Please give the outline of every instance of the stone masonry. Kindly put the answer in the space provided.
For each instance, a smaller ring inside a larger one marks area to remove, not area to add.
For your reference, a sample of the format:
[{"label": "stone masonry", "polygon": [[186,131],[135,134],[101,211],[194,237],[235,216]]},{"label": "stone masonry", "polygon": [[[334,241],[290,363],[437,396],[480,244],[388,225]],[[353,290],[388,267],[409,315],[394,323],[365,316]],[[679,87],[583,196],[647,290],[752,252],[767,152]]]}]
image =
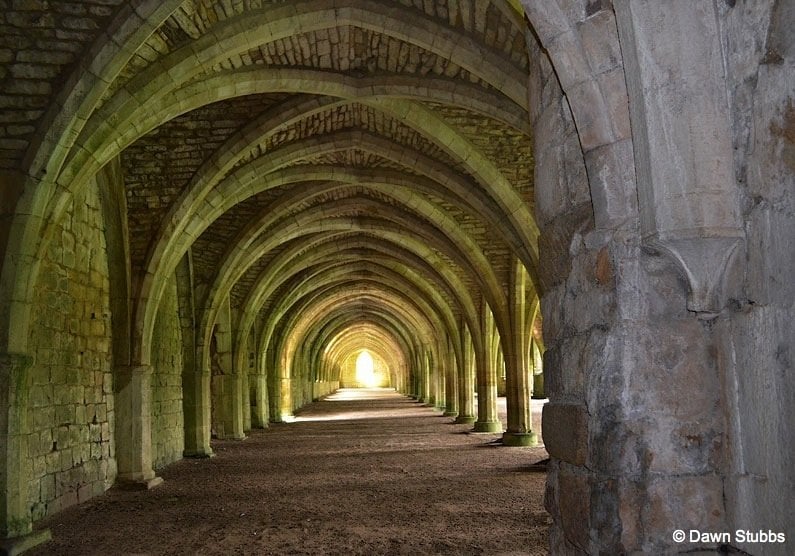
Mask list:
[{"label": "stone masonry", "polygon": [[[118,484],[143,489],[159,485],[158,471],[183,457],[210,458],[215,438],[243,440],[250,429],[291,422],[301,406],[356,381],[355,360],[364,349],[373,355],[381,382],[515,447],[534,443],[541,431],[549,459],[545,504],[552,518],[549,551],[555,554],[670,554],[735,550],[777,556],[792,553],[795,384],[792,374],[795,304],[795,145],[795,11],[790,0],[289,0],[0,1],[0,493],[0,546],[18,552],[46,537],[33,523]],[[530,398],[547,395],[542,431],[531,430]],[[676,540],[675,530],[730,533],[728,540]],[[754,544],[736,531],[781,533],[787,543]],[[507,421],[497,417],[497,392],[506,397]]]}]

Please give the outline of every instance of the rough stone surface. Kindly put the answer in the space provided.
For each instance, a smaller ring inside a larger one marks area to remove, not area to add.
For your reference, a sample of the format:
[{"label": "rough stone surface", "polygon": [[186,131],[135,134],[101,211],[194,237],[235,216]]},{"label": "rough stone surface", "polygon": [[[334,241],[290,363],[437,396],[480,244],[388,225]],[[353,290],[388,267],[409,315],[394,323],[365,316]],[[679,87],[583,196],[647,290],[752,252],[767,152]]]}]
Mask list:
[{"label": "rough stone surface", "polygon": [[[0,168],[0,246],[0,357],[13,374],[0,399],[0,530],[25,535],[32,521],[103,490],[115,475],[114,455],[124,478],[146,484],[184,449],[194,456],[210,455],[210,433],[241,440],[256,423],[290,421],[295,409],[335,387],[346,357],[366,347],[389,367],[390,383],[421,401],[453,413],[455,399],[468,421],[478,384],[479,427],[524,430],[525,349],[541,295],[550,451],[546,504],[552,518],[549,551],[562,554],[703,552],[720,548],[706,543],[676,544],[671,529],[776,530],[795,540],[792,431],[795,391],[792,381],[795,151],[793,11],[789,0],[660,3],[653,0],[452,1],[374,0],[71,2],[0,1]],[[494,409],[499,375],[511,400],[507,422]],[[97,216],[93,175],[107,175],[100,190],[104,214]],[[763,547],[775,556],[793,552],[782,545]],[[740,540],[732,548],[761,552]]]},{"label": "rough stone surface", "polygon": [[166,292],[155,326],[153,353],[152,402],[152,433],[153,467],[157,469],[181,459],[184,447],[182,375],[183,371],[182,352],[182,331],[178,313],[176,282]]},{"label": "rough stone surface", "polygon": [[563,404],[549,403],[544,406],[542,425],[542,432],[545,446],[550,455],[568,463],[581,466],[585,464],[588,451],[587,437],[588,415],[583,406],[571,404]]},{"label": "rough stone surface", "polygon": [[102,221],[95,184],[76,199],[56,232],[36,288],[38,302],[34,312],[36,316],[31,339],[35,359],[30,374],[30,397],[28,446],[30,479],[28,499],[34,519],[49,515],[100,494],[113,483],[116,473],[112,432],[114,428],[113,383],[111,371],[111,343],[108,272]]}]

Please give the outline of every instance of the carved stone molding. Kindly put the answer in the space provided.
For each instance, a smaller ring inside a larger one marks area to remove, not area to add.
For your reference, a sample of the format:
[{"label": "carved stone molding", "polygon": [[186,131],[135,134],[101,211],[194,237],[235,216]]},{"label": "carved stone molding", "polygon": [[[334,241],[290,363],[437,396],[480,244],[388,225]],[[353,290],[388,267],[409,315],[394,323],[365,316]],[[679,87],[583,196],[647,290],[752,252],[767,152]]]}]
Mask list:
[{"label": "carved stone molding", "polygon": [[673,4],[651,0],[617,0],[615,6],[629,95],[641,228],[645,245],[673,257],[689,284],[688,309],[708,318],[719,313],[727,301],[725,278],[744,236],[733,164],[733,150],[719,26],[714,2],[681,2]]},{"label": "carved stone molding", "polygon": [[672,258],[687,281],[689,288],[687,306],[688,310],[698,313],[700,318],[712,318],[720,312],[728,300],[728,288],[727,279],[731,273],[732,266],[735,262],[742,240],[737,237],[694,238],[662,240],[655,238],[648,238],[645,242],[647,246]]}]

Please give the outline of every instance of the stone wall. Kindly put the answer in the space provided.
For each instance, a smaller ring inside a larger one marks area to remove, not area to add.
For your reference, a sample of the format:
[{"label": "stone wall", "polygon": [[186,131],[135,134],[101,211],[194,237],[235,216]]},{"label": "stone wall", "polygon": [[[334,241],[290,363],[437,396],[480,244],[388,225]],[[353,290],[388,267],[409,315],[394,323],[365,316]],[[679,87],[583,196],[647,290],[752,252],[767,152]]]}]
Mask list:
[{"label": "stone wall", "polygon": [[[530,84],[532,117],[536,134],[536,214],[541,232],[539,277],[543,286],[542,311],[545,320],[543,332],[546,349],[544,359],[546,393],[551,401],[544,407],[543,440],[553,460],[550,466],[545,504],[556,522],[551,530],[550,547],[553,552],[565,553],[588,548],[588,531],[581,525],[589,521],[588,471],[583,468],[587,454],[588,416],[586,401],[588,382],[586,359],[605,347],[608,315],[595,313],[588,319],[580,318],[590,313],[591,307],[602,307],[601,301],[594,303],[591,295],[599,291],[595,274],[589,275],[587,263],[593,249],[585,239],[593,228],[593,212],[583,156],[570,108],[548,59],[532,40],[530,59],[537,65]],[[600,277],[606,284],[611,279],[606,269]]]},{"label": "stone wall", "polygon": [[92,182],[73,202],[64,219],[57,225],[36,285],[30,343],[34,364],[30,371],[30,405],[28,421],[32,431],[28,443],[30,479],[29,500],[34,521],[103,492],[114,482],[116,471],[112,433],[114,429],[113,386],[111,368],[111,338],[108,273],[105,240],[96,183]]},{"label": "stone wall", "polygon": [[[732,533],[732,544],[751,553],[780,554],[791,552],[786,544],[758,545],[738,541],[736,529],[782,533],[795,540],[795,521],[788,506],[795,495],[791,472],[795,459],[791,444],[795,419],[795,384],[792,374],[795,225],[793,202],[795,160],[794,53],[790,34],[795,14],[785,1],[716,2],[727,73],[704,68],[705,90],[728,90],[736,183],[741,191],[741,262],[714,279],[727,295],[713,313],[692,307],[695,284],[680,264],[642,237],[639,221],[631,206],[607,220],[598,209],[599,183],[633,184],[664,194],[637,168],[644,146],[636,143],[633,151],[618,145],[612,166],[599,159],[598,148],[585,153],[587,179],[583,172],[582,153],[572,141],[572,119],[546,60],[537,50],[541,79],[530,87],[536,137],[536,179],[543,293],[546,386],[550,401],[544,412],[544,440],[551,457],[546,504],[554,519],[550,546],[554,553],[644,552],[657,553],[719,549],[715,543],[673,543],[673,529]],[[698,138],[699,124],[683,129],[676,118],[646,127],[652,144],[666,137]],[[695,169],[688,165],[683,175],[698,186],[711,159],[697,157]],[[665,203],[637,193],[641,211],[672,210]],[[708,223],[690,240],[704,247],[710,239]],[[720,185],[722,202],[732,194],[735,183],[730,179]],[[651,33],[644,37],[660,48],[672,41]],[[693,208],[721,206],[693,197]],[[611,170],[634,167],[638,173],[622,176]],[[732,239],[738,237],[727,214],[725,226]],[[677,72],[696,64],[685,55]],[[626,57],[632,40],[620,46]],[[707,6],[704,22],[714,15]]]},{"label": "stone wall", "polygon": [[[736,179],[741,189],[741,203],[747,238],[744,283],[726,316],[719,323],[715,333],[720,339],[720,360],[725,380],[725,394],[729,404],[730,456],[727,493],[730,530],[785,532],[788,544],[764,545],[764,554],[790,554],[795,537],[795,518],[790,508],[795,495],[792,471],[795,467],[795,451],[792,447],[795,418],[795,381],[793,374],[795,335],[795,255],[795,44],[792,39],[795,14],[790,2],[769,0],[761,2],[741,2],[723,7],[724,42],[730,78],[728,85],[733,119]],[[754,553],[760,545],[737,543],[740,548]]]},{"label": "stone wall", "polygon": [[182,331],[179,315],[176,281],[174,280],[166,290],[160,304],[153,335],[152,362],[153,367],[152,386],[152,446],[153,468],[157,469],[182,458],[184,447],[182,377],[183,366]]}]

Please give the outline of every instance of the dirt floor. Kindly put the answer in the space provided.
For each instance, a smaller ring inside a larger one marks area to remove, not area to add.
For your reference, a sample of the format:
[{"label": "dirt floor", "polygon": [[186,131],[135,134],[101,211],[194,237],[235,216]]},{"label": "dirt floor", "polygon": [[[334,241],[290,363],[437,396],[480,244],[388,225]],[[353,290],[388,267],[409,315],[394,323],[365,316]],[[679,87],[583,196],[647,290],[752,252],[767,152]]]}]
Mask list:
[{"label": "dirt floor", "polygon": [[531,464],[547,457],[543,448],[511,448],[498,445],[499,434],[468,434],[472,426],[451,424],[452,419],[417,402],[391,392],[372,390],[346,390],[302,410],[294,423],[273,425],[265,430],[253,431],[245,441],[219,441],[212,444],[218,456],[203,460],[183,460],[158,471],[166,482],[150,492],[113,490],[38,524],[37,528],[50,527],[54,539],[30,554],[344,554],[476,554],[493,555],[546,554],[549,517],[542,505],[545,475]]}]

